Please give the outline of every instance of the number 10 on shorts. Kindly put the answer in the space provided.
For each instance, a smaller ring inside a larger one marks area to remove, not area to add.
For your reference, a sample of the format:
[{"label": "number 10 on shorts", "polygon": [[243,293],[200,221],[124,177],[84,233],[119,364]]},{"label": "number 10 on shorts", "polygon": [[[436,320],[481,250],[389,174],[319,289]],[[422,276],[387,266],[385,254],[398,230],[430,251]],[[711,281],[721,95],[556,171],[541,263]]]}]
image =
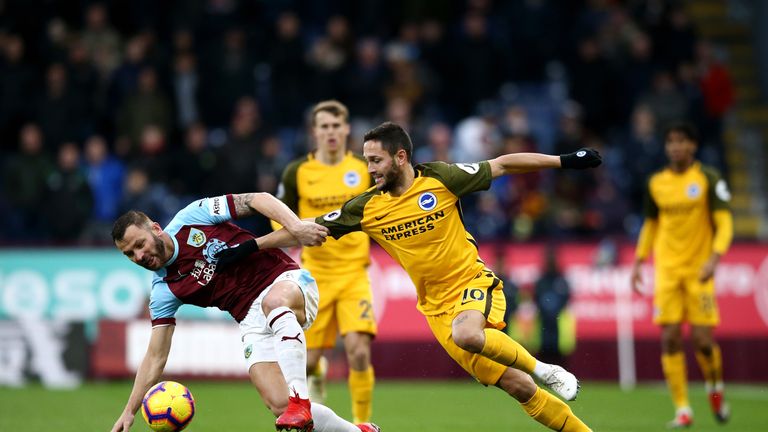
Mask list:
[{"label": "number 10 on shorts", "polygon": [[484,301],[485,297],[485,294],[483,290],[476,288],[468,288],[463,291],[461,304],[463,305],[471,301]]}]

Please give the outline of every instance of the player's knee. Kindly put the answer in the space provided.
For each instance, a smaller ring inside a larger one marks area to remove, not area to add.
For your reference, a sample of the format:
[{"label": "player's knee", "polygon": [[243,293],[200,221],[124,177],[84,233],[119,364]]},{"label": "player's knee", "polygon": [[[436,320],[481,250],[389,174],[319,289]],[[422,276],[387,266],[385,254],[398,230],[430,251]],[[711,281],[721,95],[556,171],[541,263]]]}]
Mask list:
[{"label": "player's knee", "polygon": [[696,350],[708,356],[711,355],[712,349],[714,344],[714,340],[711,332],[707,329],[703,329],[699,327],[694,327],[691,333],[691,338],[694,346]]},{"label": "player's knee", "polygon": [[703,337],[694,337],[693,342],[695,349],[700,352],[706,356],[710,356],[712,354],[713,342],[711,338]]},{"label": "player's knee", "polygon": [[350,366],[354,369],[359,370],[365,370],[370,363],[370,352],[367,346],[361,345],[350,347],[347,351],[347,359]]},{"label": "player's knee", "polygon": [[280,307],[286,306],[286,302],[282,295],[270,293],[262,300],[262,308],[265,315],[268,316],[274,310]]},{"label": "player's knee", "polygon": [[666,330],[662,332],[662,351],[668,354],[675,353],[683,349],[683,344],[682,337],[681,333],[673,330]]},{"label": "player's knee", "polygon": [[662,351],[666,354],[673,354],[678,352],[683,349],[682,341],[674,339],[666,339],[662,341]]},{"label": "player's knee", "polygon": [[287,307],[291,309],[295,312],[303,311],[304,305],[304,301],[303,296],[299,288],[295,285],[289,282],[280,282],[274,286],[267,294],[262,301],[262,307],[266,316],[273,310],[279,307]]},{"label": "player's knee", "polygon": [[452,337],[457,346],[467,351],[474,353],[478,353],[482,351],[485,341],[485,336],[483,332],[476,329],[472,329],[459,327],[453,330]]},{"label": "player's knee", "polygon": [[292,310],[297,319],[300,323],[304,323],[304,313],[303,309],[296,306],[292,300],[284,295],[275,292],[275,295],[269,295],[262,300],[262,308],[266,317],[274,310],[281,307],[286,307]]}]

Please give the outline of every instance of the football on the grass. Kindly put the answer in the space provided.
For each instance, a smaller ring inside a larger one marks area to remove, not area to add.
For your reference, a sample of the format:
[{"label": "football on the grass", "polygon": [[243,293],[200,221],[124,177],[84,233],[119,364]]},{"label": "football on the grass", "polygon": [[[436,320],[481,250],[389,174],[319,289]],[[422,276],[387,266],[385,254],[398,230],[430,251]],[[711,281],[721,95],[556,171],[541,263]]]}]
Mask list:
[{"label": "football on the grass", "polygon": [[195,402],[190,390],[178,382],[170,381],[162,381],[150,388],[143,398],[141,410],[143,417],[151,429],[160,432],[169,432],[182,431],[191,421],[195,412]]}]

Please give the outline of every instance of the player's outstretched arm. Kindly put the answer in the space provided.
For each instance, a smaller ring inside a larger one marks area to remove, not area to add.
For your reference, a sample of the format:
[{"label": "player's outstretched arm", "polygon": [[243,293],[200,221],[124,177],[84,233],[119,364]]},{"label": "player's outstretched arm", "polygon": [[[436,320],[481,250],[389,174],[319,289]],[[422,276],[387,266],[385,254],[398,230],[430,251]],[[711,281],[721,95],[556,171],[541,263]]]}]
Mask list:
[{"label": "player's outstretched arm", "polygon": [[[319,246],[326,240],[325,236],[320,237],[317,241],[301,243],[295,236],[284,228],[282,228],[263,236],[245,241],[236,246],[223,249],[215,254],[215,258],[217,258],[217,269],[223,269],[260,249],[271,248],[283,248],[297,246],[301,245],[306,246]],[[301,224],[316,225],[314,222],[306,221],[302,221]]]},{"label": "player's outstretched arm", "polygon": [[[223,269],[260,249],[271,248],[283,248],[297,246],[318,246],[327,240],[325,235],[318,236],[310,236],[308,241],[302,242],[285,228],[281,228],[263,236],[245,241],[236,246],[223,249],[215,254],[215,258],[217,258],[217,269]],[[325,228],[310,221],[301,221],[301,224],[308,225],[310,229],[314,231],[316,227]]]},{"label": "player's outstretched arm", "polygon": [[147,351],[137,371],[133,387],[130,395],[123,412],[114,425],[111,432],[128,432],[134,421],[135,414],[141,405],[143,397],[152,385],[158,382],[164,369],[170,349],[173,333],[175,329],[175,325],[162,326],[153,327]]},{"label": "player's outstretched arm", "polygon": [[503,155],[489,161],[491,168],[491,174],[493,178],[499,177],[503,175],[536,171],[550,168],[579,169],[593,168],[598,166],[603,162],[599,152],[593,149],[585,148],[572,153],[565,154],[557,156],[538,153],[516,153]]},{"label": "player's outstretched arm", "polygon": [[280,224],[303,245],[316,245],[323,242],[329,231],[326,228],[314,223],[308,223],[302,222],[294,212],[284,203],[268,193],[246,193],[242,194],[233,195],[236,214],[238,218],[250,216],[259,213]]},{"label": "player's outstretched arm", "polygon": [[[297,246],[319,246],[326,241],[326,236],[319,237],[316,241],[306,242],[300,242],[298,238],[284,228],[265,235],[256,239],[259,248],[281,248]],[[302,220],[302,224],[308,225],[312,230],[316,225],[327,230],[327,228],[321,226],[310,220]]]}]

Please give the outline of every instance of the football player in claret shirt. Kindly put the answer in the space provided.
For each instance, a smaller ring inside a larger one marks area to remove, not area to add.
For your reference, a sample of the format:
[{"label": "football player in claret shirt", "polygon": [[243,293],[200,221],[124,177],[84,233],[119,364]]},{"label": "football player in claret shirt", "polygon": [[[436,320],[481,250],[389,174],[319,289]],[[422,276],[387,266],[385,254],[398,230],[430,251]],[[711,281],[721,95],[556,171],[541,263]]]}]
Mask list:
[{"label": "football player in claret shirt", "polygon": [[717,420],[723,424],[729,419],[730,411],[723,397],[723,381],[721,351],[713,337],[713,329],[720,321],[715,297],[714,272],[720,258],[728,249],[733,235],[733,225],[728,203],[730,195],[726,182],[715,169],[702,164],[695,159],[698,140],[696,130],[689,124],[677,124],[669,128],[666,134],[665,148],[669,162],[668,166],[652,175],[648,181],[644,207],[645,219],[636,250],[636,258],[631,277],[632,289],[640,294],[642,285],[641,266],[653,249],[655,268],[654,308],[654,322],[662,327],[662,369],[676,409],[675,417],[668,425],[674,428],[691,426],[694,416],[688,400],[686,362],[683,348],[682,323],[689,322],[696,356],[709,394],[710,406]]},{"label": "football player in claret shirt", "polygon": [[[337,334],[341,334],[349,367],[348,385],[351,397],[353,420],[357,423],[370,421],[374,381],[374,371],[371,365],[371,342],[377,330],[373,312],[373,298],[367,270],[369,263],[370,239],[363,233],[353,233],[339,239],[330,239],[320,247],[306,248],[301,253],[301,266],[311,272],[316,281],[321,295],[317,317],[311,328],[306,332],[308,355],[307,367],[310,399],[324,404],[327,363],[322,355],[323,350],[335,347]],[[289,164],[284,171],[278,197],[301,218],[313,218],[338,208],[348,200],[370,188],[372,183],[365,161],[347,149],[347,142],[350,132],[347,107],[335,100],[327,100],[314,105],[311,114],[311,130],[317,149]]]},{"label": "football player in claret shirt", "polygon": [[590,168],[602,163],[599,154],[590,148],[559,156],[530,153],[508,154],[489,161],[452,164],[434,162],[412,166],[411,159],[413,145],[406,131],[398,125],[387,122],[367,132],[364,138],[364,156],[368,163],[368,171],[374,178],[376,186],[347,202],[339,209],[317,218],[316,222],[329,228],[332,236],[337,239],[350,232],[363,231],[383,247],[408,273],[417,289],[418,308],[425,316],[434,335],[451,357],[482,384],[498,386],[519,401],[526,412],[537,421],[551,429],[566,432],[591,430],[561,400],[536,385],[531,374],[567,401],[575,399],[578,391],[578,380],[563,368],[538,361],[522,346],[502,331],[505,302],[501,282],[479,257],[476,242],[463,225],[459,198],[471,192],[488,189],[493,178],[504,175],[553,168]]},{"label": "football player in claret shirt", "polygon": [[[314,223],[302,221],[278,199],[264,192],[221,196],[194,201],[179,212],[164,229],[142,212],[129,211],[116,220],[111,233],[116,246],[130,260],[154,273],[149,305],[152,325],[148,349],[137,371],[132,390],[123,412],[112,428],[113,432],[129,430],[146,391],[159,380],[167,360],[175,327],[175,313],[183,303],[205,307],[214,306],[230,313],[239,324],[248,374],[268,408],[276,415],[276,430],[375,432],[379,428],[371,424],[354,425],[340,418],[328,408],[309,401],[306,379],[306,349],[304,331],[315,319],[319,295],[314,279],[278,248],[299,243],[308,246],[319,245],[325,240],[327,229]],[[287,228],[258,238],[233,224],[230,220],[254,215],[258,213],[277,221]]]}]

